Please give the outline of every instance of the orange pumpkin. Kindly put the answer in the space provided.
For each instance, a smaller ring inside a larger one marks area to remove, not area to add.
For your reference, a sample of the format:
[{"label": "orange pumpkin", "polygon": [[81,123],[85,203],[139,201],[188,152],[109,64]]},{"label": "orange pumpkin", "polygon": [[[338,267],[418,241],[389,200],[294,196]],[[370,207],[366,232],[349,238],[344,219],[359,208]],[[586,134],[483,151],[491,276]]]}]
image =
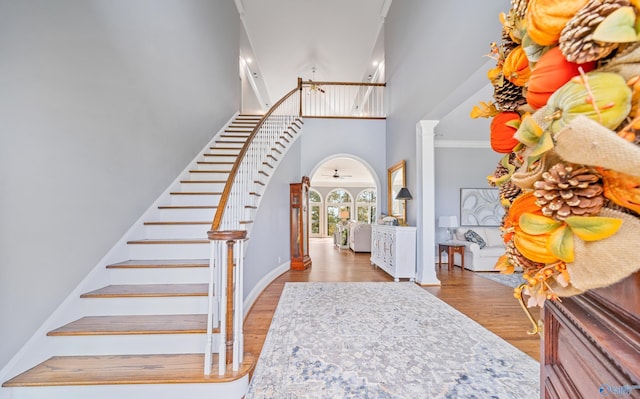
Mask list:
[{"label": "orange pumpkin", "polygon": [[499,153],[510,153],[515,146],[520,142],[513,137],[518,128],[511,126],[510,122],[516,122],[520,120],[520,115],[516,112],[502,112],[493,117],[490,127],[490,140],[492,149]]},{"label": "orange pumpkin", "polygon": [[519,224],[520,217],[525,213],[532,213],[538,215],[543,215],[540,206],[536,204],[537,199],[534,195],[532,190],[517,197],[510,206],[504,220],[503,227],[504,232],[503,237],[504,242],[507,243],[512,239],[516,228]]},{"label": "orange pumpkin", "polygon": [[541,46],[548,46],[557,44],[562,30],[568,21],[574,17],[575,15],[589,0],[529,0],[525,17],[527,33],[531,39]]},{"label": "orange pumpkin", "polygon": [[530,78],[530,74],[529,61],[525,52],[521,45],[510,51],[506,58],[503,67],[503,73],[504,77],[516,86],[524,86]]},{"label": "orange pumpkin", "polygon": [[528,82],[528,88],[526,94],[527,103],[534,109],[538,109],[546,105],[548,98],[558,89],[568,82],[571,78],[580,74],[579,69],[581,66],[585,73],[594,69],[597,62],[591,62],[583,64],[577,64],[567,61],[558,47],[554,47],[541,56],[532,72]]}]

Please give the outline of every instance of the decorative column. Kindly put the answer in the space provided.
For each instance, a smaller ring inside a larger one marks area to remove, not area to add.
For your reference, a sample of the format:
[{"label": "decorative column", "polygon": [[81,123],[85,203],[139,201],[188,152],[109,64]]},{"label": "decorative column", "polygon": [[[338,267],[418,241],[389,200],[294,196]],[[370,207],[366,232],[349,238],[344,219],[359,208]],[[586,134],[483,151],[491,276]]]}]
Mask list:
[{"label": "decorative column", "polygon": [[436,226],[435,219],[435,153],[434,148],[435,128],[439,120],[423,120],[418,123],[416,127],[417,139],[418,177],[417,181],[418,187],[416,195],[417,199],[417,246],[416,281],[421,285],[440,285],[441,283],[436,274],[435,264],[436,254],[435,230]]}]

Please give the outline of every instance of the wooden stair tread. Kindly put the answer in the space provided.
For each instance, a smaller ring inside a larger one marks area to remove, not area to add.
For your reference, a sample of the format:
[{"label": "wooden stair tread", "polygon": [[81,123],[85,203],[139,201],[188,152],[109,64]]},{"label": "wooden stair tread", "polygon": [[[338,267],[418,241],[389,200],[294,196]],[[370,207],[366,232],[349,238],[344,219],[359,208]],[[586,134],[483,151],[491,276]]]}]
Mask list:
[{"label": "wooden stair tread", "polygon": [[[184,315],[131,315],[89,316],[83,317],[51,331],[46,335],[51,336],[72,336],[95,335],[127,335],[150,334],[206,334],[207,314],[186,314]],[[213,332],[220,332],[214,328]]]},{"label": "wooden stair tread", "polygon": [[215,184],[226,183],[226,180],[183,180],[179,182],[182,184]]},{"label": "wooden stair tread", "polygon": [[80,298],[105,298],[128,297],[172,297],[195,296],[208,296],[208,284],[204,283],[197,283],[195,284],[138,284],[116,285],[111,285],[82,294]]},{"label": "wooden stair tread", "polygon": [[188,259],[186,260],[129,260],[105,266],[108,268],[120,268],[124,269],[131,268],[179,268],[202,267],[209,267],[209,259]]},{"label": "wooden stair tread", "polygon": [[144,222],[144,225],[206,225],[211,224],[211,221],[155,221],[151,222]]},{"label": "wooden stair tread", "polygon": [[158,206],[158,209],[215,209],[218,207],[215,205],[167,205],[163,206]]},{"label": "wooden stair tread", "polygon": [[72,385],[84,386],[93,385],[134,384],[208,383],[216,383],[234,381],[246,375],[252,371],[257,359],[252,355],[245,352],[244,361],[237,372],[232,371],[231,365],[227,365],[226,373],[222,376],[218,376],[217,355],[213,355],[213,366],[211,375],[205,376],[203,372],[204,354],[174,354],[128,355],[76,356],[55,356],[4,383],[3,387],[67,386]]},{"label": "wooden stair tread", "polygon": [[220,195],[223,193],[221,192],[172,192],[169,194],[174,195]]},{"label": "wooden stair tread", "polygon": [[142,239],[140,240],[132,240],[127,242],[127,244],[134,245],[147,244],[151,245],[166,244],[208,244],[210,240],[206,239]]}]

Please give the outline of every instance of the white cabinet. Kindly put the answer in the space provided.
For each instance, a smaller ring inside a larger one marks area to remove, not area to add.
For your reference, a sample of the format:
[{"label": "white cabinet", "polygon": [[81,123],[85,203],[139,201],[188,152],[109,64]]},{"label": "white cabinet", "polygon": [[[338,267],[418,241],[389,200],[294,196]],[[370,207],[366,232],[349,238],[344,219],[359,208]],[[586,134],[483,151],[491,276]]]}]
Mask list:
[{"label": "white cabinet", "polygon": [[408,278],[413,282],[415,278],[416,256],[416,227],[406,226],[395,226],[381,225],[373,224],[372,229],[371,263],[381,268],[393,277],[395,282],[402,278]]}]

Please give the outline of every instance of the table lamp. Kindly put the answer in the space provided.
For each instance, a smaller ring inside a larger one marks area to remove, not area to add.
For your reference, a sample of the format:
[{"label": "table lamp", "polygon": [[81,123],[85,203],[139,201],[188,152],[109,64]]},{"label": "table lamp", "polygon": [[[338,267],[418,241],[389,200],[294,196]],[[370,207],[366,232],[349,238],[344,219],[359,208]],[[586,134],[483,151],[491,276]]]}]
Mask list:
[{"label": "table lamp", "polygon": [[448,232],[448,241],[451,241],[453,238],[453,233],[458,226],[458,221],[457,216],[440,216],[439,219],[439,227],[442,228],[446,228]]}]

